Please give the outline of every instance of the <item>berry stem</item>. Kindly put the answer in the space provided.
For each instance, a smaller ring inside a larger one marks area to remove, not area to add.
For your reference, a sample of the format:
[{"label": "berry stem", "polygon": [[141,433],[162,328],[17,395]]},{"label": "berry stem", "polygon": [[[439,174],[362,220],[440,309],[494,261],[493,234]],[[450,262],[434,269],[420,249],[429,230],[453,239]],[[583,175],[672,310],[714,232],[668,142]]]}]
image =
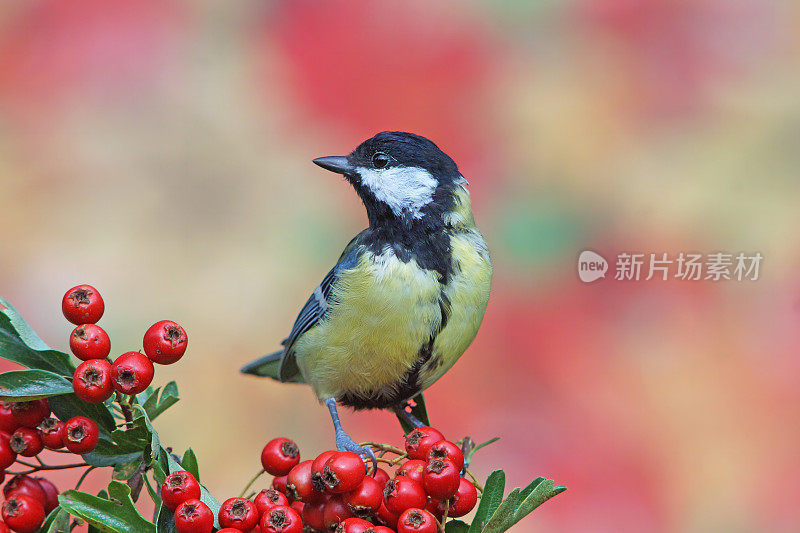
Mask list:
[{"label": "berry stem", "polygon": [[255,474],[241,492],[239,496],[240,497],[244,497],[244,496],[250,488],[256,481],[258,478],[262,476],[265,472],[265,470],[261,469],[256,475]]},{"label": "berry stem", "polygon": [[470,478],[473,484],[478,491],[482,494],[483,492],[483,487],[478,481],[474,474],[468,469],[465,472]]},{"label": "berry stem", "polygon": [[387,444],[368,441],[360,444],[362,446],[369,446],[377,450],[394,453],[404,458],[407,456],[405,451],[397,447]]},{"label": "berry stem", "polygon": [[442,519],[440,523],[441,532],[444,533],[444,526],[447,520],[450,505],[450,501],[448,499],[445,503],[444,511],[443,514]]},{"label": "berry stem", "polygon": [[25,475],[33,473],[40,471],[59,470],[82,467],[93,466],[89,464],[84,462],[85,463],[80,463],[60,465],[41,466],[37,467],[35,466],[31,469],[26,471],[16,472],[10,471],[6,471],[6,474],[13,475]]},{"label": "berry stem", "polygon": [[80,477],[75,487],[75,490],[78,490],[79,488],[90,472],[97,468],[99,468],[95,466],[92,466],[85,471],[83,473]]},{"label": "berry stem", "polygon": [[121,409],[127,425],[127,429],[132,429],[133,414],[131,406],[133,398],[133,395],[126,403],[124,394],[117,391],[115,394],[115,400],[119,405]]}]

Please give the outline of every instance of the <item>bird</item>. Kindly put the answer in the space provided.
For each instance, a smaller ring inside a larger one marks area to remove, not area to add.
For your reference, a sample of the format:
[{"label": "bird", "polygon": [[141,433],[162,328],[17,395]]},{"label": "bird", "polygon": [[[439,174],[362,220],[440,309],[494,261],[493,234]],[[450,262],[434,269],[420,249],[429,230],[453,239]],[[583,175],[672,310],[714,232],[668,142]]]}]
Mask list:
[{"label": "bird", "polygon": [[321,168],[342,175],[360,197],[366,211],[369,226],[347,243],[339,259],[306,301],[281,349],[243,366],[241,372],[284,382],[308,384],[329,411],[333,423],[337,450],[353,452],[375,461],[371,449],[358,445],[342,427],[337,406],[346,406],[355,410],[376,409],[392,410],[415,428],[424,424],[406,410],[409,400],[441,378],[456,362],[476,337],[489,300],[493,267],[485,240],[474,222],[468,185],[454,161],[428,138],[408,132],[383,131],[361,143],[347,156],[320,157],[312,161]]}]

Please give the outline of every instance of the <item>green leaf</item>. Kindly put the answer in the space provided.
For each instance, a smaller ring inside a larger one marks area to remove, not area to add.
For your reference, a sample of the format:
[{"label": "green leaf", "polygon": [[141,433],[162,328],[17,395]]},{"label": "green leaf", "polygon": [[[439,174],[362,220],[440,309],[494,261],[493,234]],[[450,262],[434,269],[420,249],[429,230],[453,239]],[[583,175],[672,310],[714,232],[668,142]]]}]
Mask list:
[{"label": "green leaf", "polygon": [[[415,404],[410,413],[425,425],[430,425],[429,419],[426,408],[423,393],[418,393],[412,400]],[[405,434],[409,433],[415,428],[399,415],[398,418]]]},{"label": "green leaf", "polygon": [[69,533],[70,529],[70,514],[58,507],[50,512],[43,524],[40,526],[39,533]]},{"label": "green leaf", "polygon": [[0,373],[0,400],[9,401],[25,401],[72,393],[73,389],[71,382],[61,376],[54,373],[42,370],[17,370]]},{"label": "green leaf", "polygon": [[472,523],[469,529],[469,533],[478,533],[482,530],[484,523],[488,521],[493,513],[499,506],[502,500],[505,487],[505,473],[501,470],[496,470],[490,474],[486,481],[479,505]]},{"label": "green leaf", "polygon": [[58,496],[61,507],[73,515],[81,518],[101,531],[108,533],[156,533],[155,524],[147,520],[139,513],[130,497],[130,488],[125,484],[118,481],[112,481],[108,487],[109,499],[105,499],[72,489],[66,491]]},{"label": "green leaf", "polygon": [[1,297],[0,304],[6,308],[0,311],[0,357],[19,364],[27,368],[44,370],[71,377],[75,369],[66,353],[51,349],[33,330],[11,304]]},{"label": "green leaf", "polygon": [[114,430],[115,426],[115,421],[107,406],[103,404],[90,404],[80,400],[73,392],[72,394],[62,395],[49,398],[48,401],[52,411],[61,421],[66,421],[75,416],[84,416],[93,420],[98,424],[101,434],[110,438],[110,432]]},{"label": "green leaf", "polygon": [[521,489],[515,488],[501,503],[493,513],[491,513],[490,517],[481,531],[484,533],[501,533],[509,529],[515,522],[515,513],[519,499]]},{"label": "green leaf", "polygon": [[515,511],[513,524],[515,524],[542,504],[549,499],[567,490],[565,486],[555,486],[552,479],[538,478],[522,492],[527,492],[526,497],[520,499],[520,503]]},{"label": "green leaf", "polygon": [[195,454],[193,450],[189,448],[184,455],[182,459],[181,463],[184,469],[192,474],[198,481],[200,480],[199,471],[199,467],[197,459]]},{"label": "green leaf", "polygon": [[445,533],[468,533],[469,525],[462,521],[456,519],[448,521],[445,525]]},{"label": "green leaf", "polygon": [[163,388],[163,392],[160,387],[144,397],[144,392],[137,399],[147,414],[148,418],[152,421],[165,411],[170,407],[179,401],[179,395],[177,385],[175,381],[171,381]]},{"label": "green leaf", "polygon": [[142,462],[141,459],[141,455],[135,459],[126,463],[118,463],[114,465],[114,469],[112,475],[112,479],[122,481],[126,481],[132,477],[138,470]]},{"label": "green leaf", "polygon": [[174,513],[162,505],[159,511],[157,521],[157,529],[158,533],[176,533],[177,531],[174,520]]}]

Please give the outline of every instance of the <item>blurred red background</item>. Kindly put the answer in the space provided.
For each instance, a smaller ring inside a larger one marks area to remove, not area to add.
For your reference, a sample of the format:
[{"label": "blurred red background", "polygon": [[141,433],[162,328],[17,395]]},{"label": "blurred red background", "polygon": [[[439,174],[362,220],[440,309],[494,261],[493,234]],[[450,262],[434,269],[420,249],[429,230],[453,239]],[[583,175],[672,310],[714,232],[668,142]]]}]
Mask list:
[{"label": "blurred red background", "polygon": [[[0,6],[0,209],[3,219],[0,289],[52,346],[66,349],[70,326],[59,316],[60,297],[69,286],[88,281],[102,290],[108,307],[102,325],[111,332],[114,353],[139,348],[146,326],[164,317],[180,321],[192,340],[182,363],[158,369],[157,382],[178,379],[183,401],[158,422],[163,441],[198,452],[203,480],[219,498],[235,495],[257,467],[261,445],[273,435],[293,436],[310,455],[333,445],[329,420],[307,389],[240,377],[240,365],[277,347],[306,297],[366,219],[351,189],[309,163],[316,156],[343,154],[379,130],[401,129],[429,136],[454,158],[471,184],[475,215],[492,251],[496,278],[481,333],[458,365],[426,394],[432,419],[451,437],[502,438],[477,456],[474,468],[483,475],[502,465],[513,487],[543,474],[570,488],[516,527],[518,531],[797,531],[800,473],[798,291],[797,128],[800,115],[797,6],[747,0],[650,0],[371,2],[365,0],[221,3],[142,0],[134,3],[75,1],[9,1]],[[756,282],[617,282],[609,278],[587,286],[576,278],[576,258],[583,249],[616,252],[762,252],[762,276]],[[356,438],[397,441],[401,435],[392,415],[376,413],[347,414],[344,421]],[[97,491],[107,480],[107,473],[93,473],[87,485]],[[66,489],[75,479],[65,472],[53,477]]]}]

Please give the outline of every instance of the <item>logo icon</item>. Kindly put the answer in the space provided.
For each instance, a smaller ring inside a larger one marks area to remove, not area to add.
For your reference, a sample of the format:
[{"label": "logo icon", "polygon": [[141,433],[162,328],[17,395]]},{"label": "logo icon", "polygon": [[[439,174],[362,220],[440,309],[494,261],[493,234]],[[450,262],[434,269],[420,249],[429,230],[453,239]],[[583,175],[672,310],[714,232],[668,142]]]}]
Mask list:
[{"label": "logo icon", "polygon": [[608,262],[600,255],[592,251],[587,250],[580,253],[578,260],[578,276],[584,283],[589,283],[601,278],[605,278],[605,275],[608,269]]}]

